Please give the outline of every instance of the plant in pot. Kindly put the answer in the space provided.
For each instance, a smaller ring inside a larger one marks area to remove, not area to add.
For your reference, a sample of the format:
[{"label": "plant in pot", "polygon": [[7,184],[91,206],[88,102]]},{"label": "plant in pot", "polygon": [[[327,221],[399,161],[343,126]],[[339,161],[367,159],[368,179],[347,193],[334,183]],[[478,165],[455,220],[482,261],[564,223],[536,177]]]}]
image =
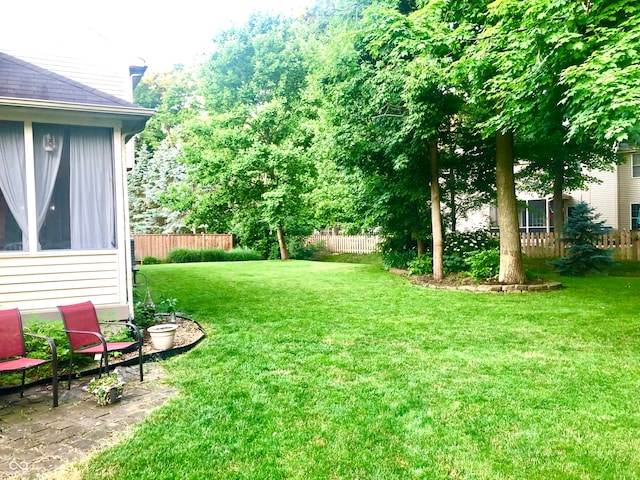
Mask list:
[{"label": "plant in pot", "polygon": [[86,390],[95,397],[98,404],[102,406],[118,402],[122,399],[124,386],[125,382],[119,374],[116,368],[112,371],[99,378],[93,378],[89,383]]},{"label": "plant in pot", "polygon": [[176,308],[178,301],[176,298],[170,298],[162,296],[161,297],[160,307],[169,315],[169,323],[176,323]]}]

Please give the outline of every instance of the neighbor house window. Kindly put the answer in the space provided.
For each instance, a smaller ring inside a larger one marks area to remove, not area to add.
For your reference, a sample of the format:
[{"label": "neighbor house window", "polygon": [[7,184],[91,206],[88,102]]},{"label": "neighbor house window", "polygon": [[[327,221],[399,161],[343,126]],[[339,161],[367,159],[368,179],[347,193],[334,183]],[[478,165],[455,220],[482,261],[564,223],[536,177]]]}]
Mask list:
[{"label": "neighbor house window", "polygon": [[547,203],[545,199],[539,199],[535,200],[526,200],[524,206],[519,208],[518,217],[520,230],[526,232],[545,232],[548,226]]},{"label": "neighbor house window", "polygon": [[640,207],[640,203],[635,203],[637,204],[631,204],[631,229],[634,230],[640,230],[639,219]]},{"label": "neighbor house window", "polygon": [[[112,129],[104,128],[68,126],[48,124],[33,124],[33,158],[25,158],[25,132],[23,123],[13,122],[0,122],[0,241],[5,250],[29,250],[29,225],[37,224],[37,250],[70,249],[74,250],[111,249],[116,247],[116,231],[113,138]],[[33,161],[35,201],[35,218],[29,218],[27,206],[27,185],[26,164]]]},{"label": "neighbor house window", "polygon": [[634,153],[636,154],[632,154],[632,177],[636,178],[640,178],[640,153]]}]

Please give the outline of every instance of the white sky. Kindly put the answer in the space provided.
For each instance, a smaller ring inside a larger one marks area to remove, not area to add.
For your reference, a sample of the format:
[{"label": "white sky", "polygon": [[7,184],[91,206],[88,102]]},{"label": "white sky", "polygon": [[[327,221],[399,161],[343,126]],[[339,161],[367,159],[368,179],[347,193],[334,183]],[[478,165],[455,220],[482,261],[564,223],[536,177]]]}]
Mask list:
[{"label": "white sky", "polygon": [[82,48],[78,41],[83,36],[73,32],[90,30],[99,34],[125,51],[129,56],[142,58],[152,71],[169,70],[176,63],[190,64],[207,51],[212,37],[219,31],[244,22],[251,13],[259,10],[289,14],[296,14],[312,3],[312,0],[174,0],[109,0],[105,1],[87,0],[60,0],[56,2],[49,0],[2,0],[2,27],[0,31],[0,48],[13,37],[24,39],[26,31],[34,46],[52,47],[65,36],[67,44],[73,43],[73,48]]}]

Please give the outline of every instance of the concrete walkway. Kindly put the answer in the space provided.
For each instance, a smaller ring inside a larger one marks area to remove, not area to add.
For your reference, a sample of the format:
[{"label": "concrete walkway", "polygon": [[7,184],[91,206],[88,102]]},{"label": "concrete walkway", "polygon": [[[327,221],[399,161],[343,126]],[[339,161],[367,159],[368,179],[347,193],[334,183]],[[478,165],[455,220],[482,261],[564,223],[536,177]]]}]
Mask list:
[{"label": "concrete walkway", "polygon": [[22,400],[17,392],[0,396],[0,479],[35,479],[60,467],[70,461],[84,458],[91,452],[111,443],[116,434],[120,433],[128,426],[141,421],[152,410],[164,404],[167,399],[175,395],[175,391],[163,383],[164,371],[159,363],[145,363],[145,382],[139,382],[137,366],[117,368],[126,381],[122,402],[110,405],[99,407],[92,396],[82,389],[92,377],[86,377],[73,381],[70,391],[66,389],[66,381],[60,383],[59,407],[52,408],[52,395],[45,385],[28,388]]}]

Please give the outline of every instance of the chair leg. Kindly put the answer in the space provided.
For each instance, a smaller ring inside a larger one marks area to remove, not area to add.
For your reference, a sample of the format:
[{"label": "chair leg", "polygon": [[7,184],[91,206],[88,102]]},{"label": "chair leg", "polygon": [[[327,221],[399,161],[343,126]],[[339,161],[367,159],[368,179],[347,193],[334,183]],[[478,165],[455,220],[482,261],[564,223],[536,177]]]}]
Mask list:
[{"label": "chair leg", "polygon": [[139,366],[140,380],[142,383],[143,379],[143,364],[142,345],[142,341],[140,341],[138,346],[139,354]]},{"label": "chair leg", "polygon": [[53,407],[58,407],[58,370],[57,359],[55,356],[52,360],[52,379],[53,401]]},{"label": "chair leg", "polygon": [[72,368],[72,357],[73,353],[71,352],[70,351],[69,365],[68,384],[68,389],[69,391],[71,386]]},{"label": "chair leg", "polygon": [[25,381],[26,370],[22,370],[22,378],[21,387],[20,398],[23,398]]}]

